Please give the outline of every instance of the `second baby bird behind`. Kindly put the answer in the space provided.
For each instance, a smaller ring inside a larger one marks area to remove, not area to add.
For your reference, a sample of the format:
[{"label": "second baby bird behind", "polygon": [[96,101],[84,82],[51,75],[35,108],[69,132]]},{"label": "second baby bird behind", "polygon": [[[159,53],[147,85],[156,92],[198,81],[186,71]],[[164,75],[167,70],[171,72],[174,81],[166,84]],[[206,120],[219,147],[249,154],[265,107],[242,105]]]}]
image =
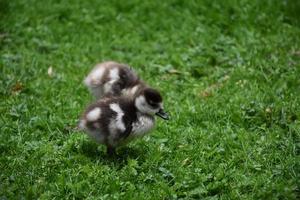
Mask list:
[{"label": "second baby bird behind", "polygon": [[122,64],[112,61],[108,61],[96,65],[92,71],[88,75],[84,80],[84,83],[88,88],[96,99],[100,99],[104,96],[116,96],[127,95],[132,96],[140,88],[146,86],[139,78],[136,74],[128,65]]}]

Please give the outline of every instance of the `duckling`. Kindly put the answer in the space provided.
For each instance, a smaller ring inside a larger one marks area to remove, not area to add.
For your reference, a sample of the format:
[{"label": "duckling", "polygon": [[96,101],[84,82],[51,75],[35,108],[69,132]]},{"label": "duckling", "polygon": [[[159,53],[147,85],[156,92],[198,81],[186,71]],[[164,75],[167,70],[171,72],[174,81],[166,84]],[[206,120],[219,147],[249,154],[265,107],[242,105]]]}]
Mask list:
[{"label": "duckling", "polygon": [[113,97],[106,97],[89,106],[83,114],[79,123],[79,128],[84,131],[99,144],[103,144],[107,146],[107,153],[110,155],[116,155],[115,149],[120,146],[126,144],[134,139],[139,138],[145,135],[153,129],[155,122],[154,114],[160,117],[163,119],[168,120],[169,118],[168,114],[164,111],[161,94],[157,90],[147,87],[138,91],[132,99],[125,96]]},{"label": "duckling", "polygon": [[136,74],[129,66],[112,61],[108,61],[96,65],[92,71],[88,75],[84,80],[84,84],[88,87],[92,94],[97,100],[105,96],[111,96],[130,95],[134,94],[138,88],[144,87],[145,84],[142,82]]}]

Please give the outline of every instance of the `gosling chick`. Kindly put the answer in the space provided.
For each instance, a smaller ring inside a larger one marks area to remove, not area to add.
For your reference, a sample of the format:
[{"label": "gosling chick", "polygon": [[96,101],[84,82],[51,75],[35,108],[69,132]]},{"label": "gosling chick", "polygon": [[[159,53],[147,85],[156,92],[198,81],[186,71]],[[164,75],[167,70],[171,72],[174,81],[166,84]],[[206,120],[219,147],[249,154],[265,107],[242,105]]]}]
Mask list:
[{"label": "gosling chick", "polygon": [[92,71],[88,75],[84,80],[84,84],[88,87],[92,94],[97,100],[105,96],[113,96],[128,95],[132,96],[136,92],[138,88],[144,87],[145,84],[142,82],[136,74],[129,66],[112,61],[108,61],[96,65]]},{"label": "gosling chick", "polygon": [[163,108],[163,100],[160,93],[154,89],[146,87],[138,91],[134,98],[129,98],[125,96],[107,98],[104,98],[89,106],[83,114],[79,123],[79,128],[84,131],[99,144],[103,144],[107,146],[107,153],[110,155],[116,155],[115,148],[126,144],[134,139],[139,138],[143,136],[153,129],[155,122],[154,115],[157,115],[166,120],[170,118]]}]

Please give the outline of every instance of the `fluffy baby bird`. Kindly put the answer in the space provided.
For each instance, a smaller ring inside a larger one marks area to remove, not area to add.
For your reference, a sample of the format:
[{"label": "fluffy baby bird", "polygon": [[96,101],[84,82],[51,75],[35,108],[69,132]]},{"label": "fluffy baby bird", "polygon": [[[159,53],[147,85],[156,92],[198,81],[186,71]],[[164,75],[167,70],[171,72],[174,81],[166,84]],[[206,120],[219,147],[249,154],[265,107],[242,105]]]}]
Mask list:
[{"label": "fluffy baby bird", "polygon": [[97,100],[105,96],[109,96],[132,95],[138,90],[138,88],[143,86],[143,83],[136,74],[129,66],[112,61],[108,61],[96,65],[92,71],[88,75],[84,80],[84,84],[88,87],[92,94]]},{"label": "fluffy baby bird", "polygon": [[132,99],[123,96],[108,98],[104,98],[89,106],[83,114],[79,124],[79,128],[84,131],[98,143],[103,144],[107,146],[107,153],[110,155],[116,155],[115,149],[120,146],[126,144],[132,140],[143,136],[153,128],[155,123],[154,115],[157,115],[166,120],[170,119],[168,115],[163,109],[163,104],[161,95],[157,90],[150,88],[141,88]]}]

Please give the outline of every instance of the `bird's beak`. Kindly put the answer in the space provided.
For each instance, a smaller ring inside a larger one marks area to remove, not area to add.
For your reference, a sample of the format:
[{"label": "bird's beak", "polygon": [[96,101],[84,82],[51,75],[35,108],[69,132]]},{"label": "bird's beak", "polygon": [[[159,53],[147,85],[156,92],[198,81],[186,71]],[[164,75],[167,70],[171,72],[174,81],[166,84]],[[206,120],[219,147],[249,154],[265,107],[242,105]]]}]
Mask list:
[{"label": "bird's beak", "polygon": [[169,120],[169,115],[162,109],[161,109],[155,114],[165,120]]}]

